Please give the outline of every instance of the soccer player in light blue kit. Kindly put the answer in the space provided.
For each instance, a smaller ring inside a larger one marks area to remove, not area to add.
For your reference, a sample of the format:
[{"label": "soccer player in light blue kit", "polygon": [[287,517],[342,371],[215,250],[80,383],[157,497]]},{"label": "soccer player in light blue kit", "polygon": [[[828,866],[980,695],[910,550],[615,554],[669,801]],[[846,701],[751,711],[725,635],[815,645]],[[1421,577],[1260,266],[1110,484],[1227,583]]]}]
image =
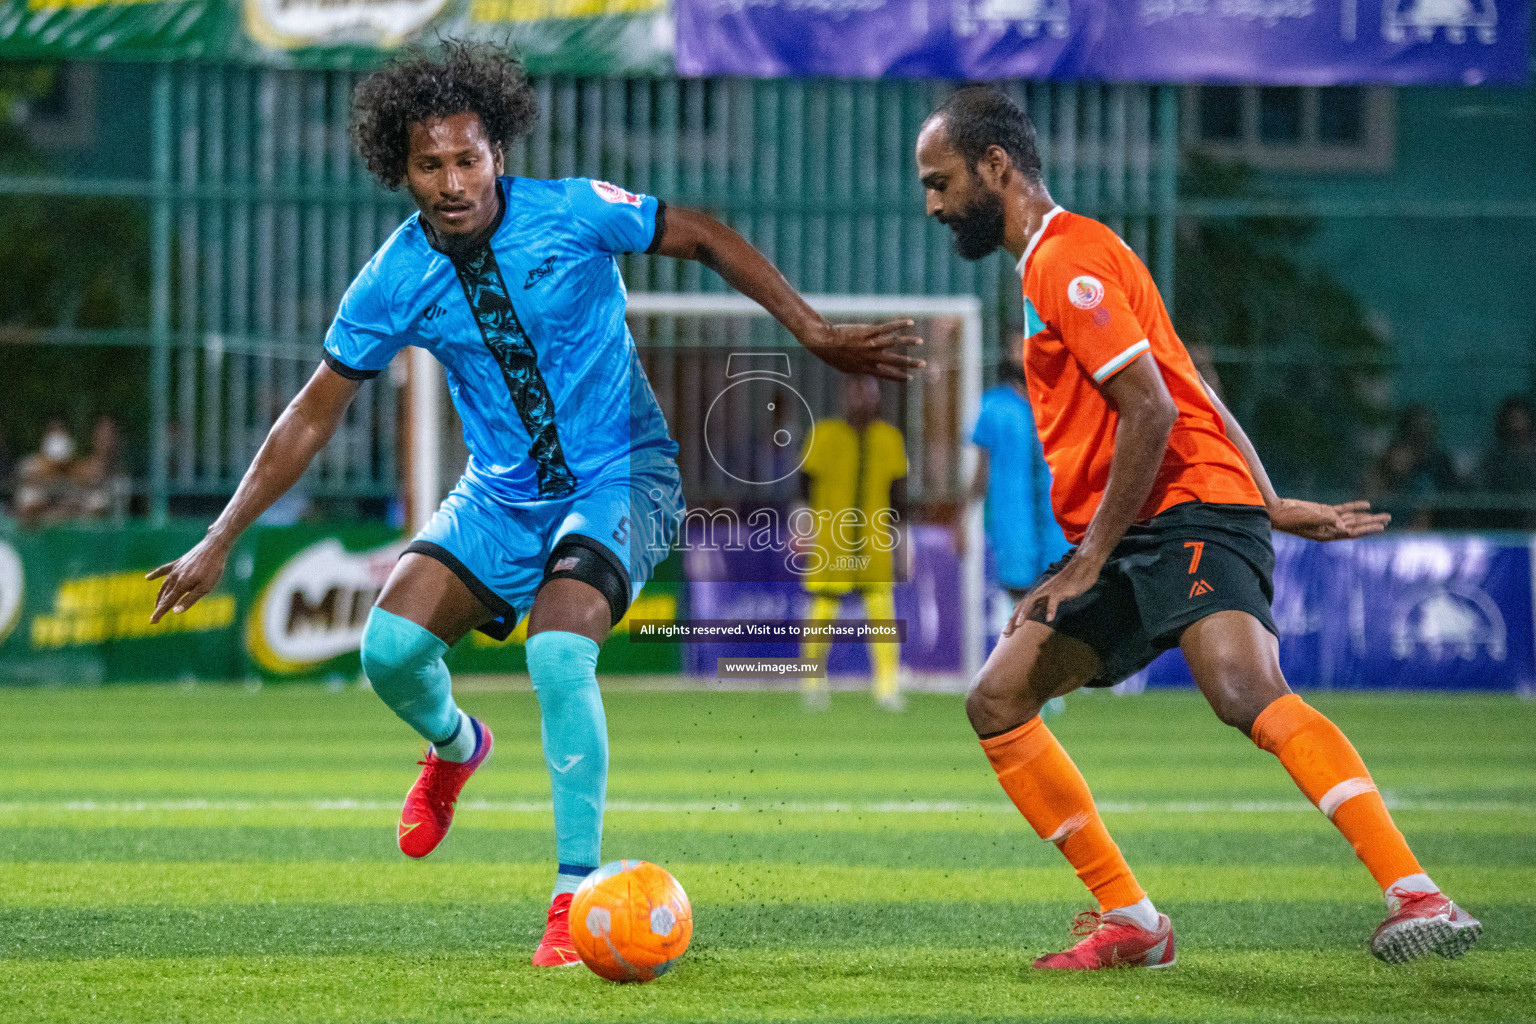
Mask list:
[{"label": "soccer player in light blue kit", "polygon": [[1008,613],[1050,563],[1065,554],[1070,547],[1054,517],[1050,501],[1051,473],[1045,460],[1028,399],[1023,366],[1010,354],[998,365],[998,384],[984,392],[971,440],[979,447],[977,467],[955,527],[955,547],[962,555],[968,546],[965,509],[984,497],[986,538],[993,552],[998,582],[1009,594]]},{"label": "soccer player in light blue kit", "polygon": [[[984,500],[984,528],[1001,591],[988,593],[987,616],[994,636],[1001,635],[1016,604],[1051,563],[1067,553],[1070,547],[1053,513],[1050,496],[1052,480],[1029,403],[1024,368],[1013,353],[1022,351],[1023,337],[1015,333],[1011,349],[998,365],[998,383],[984,393],[971,440],[979,449],[975,472],[956,519],[954,534],[956,552],[964,556],[968,547],[968,509],[977,501]],[[1043,712],[1048,718],[1064,712],[1064,697],[1048,700]]]},{"label": "soccer player in light blue kit", "polygon": [[152,619],[184,610],[217,585],[237,536],[293,484],[328,441],[363,382],[381,373],[404,345],[424,347],[443,363],[471,456],[460,482],[399,560],[365,626],[361,661],[377,695],[432,745],[401,814],[398,845],[413,858],[430,854],[448,832],[458,794],[493,748],[491,730],[456,707],[443,655],[472,629],[504,639],[526,615],[528,670],[540,704],[543,746],[552,786],[558,868],[545,934],[532,962],[540,967],[576,963],[567,921],[572,892],[598,865],[608,763],[606,724],[595,672],[599,647],[674,540],[683,504],[673,442],[625,324],[625,290],[614,256],[641,251],[697,260],[764,307],[803,344],[836,369],[903,380],[923,362],[904,353],[910,321],[834,326],[815,313],[764,258],[734,231],[705,215],[587,178],[548,181],[502,176],[504,152],[536,119],[536,102],[520,62],[493,47],[449,42],[440,56],[411,51],[362,82],[354,96],[353,135],[371,172],[390,189],[404,184],[418,208],[366,264],[345,295],[324,343],[323,363],[276,423],[227,507],[192,551],[150,574],[164,579]]}]

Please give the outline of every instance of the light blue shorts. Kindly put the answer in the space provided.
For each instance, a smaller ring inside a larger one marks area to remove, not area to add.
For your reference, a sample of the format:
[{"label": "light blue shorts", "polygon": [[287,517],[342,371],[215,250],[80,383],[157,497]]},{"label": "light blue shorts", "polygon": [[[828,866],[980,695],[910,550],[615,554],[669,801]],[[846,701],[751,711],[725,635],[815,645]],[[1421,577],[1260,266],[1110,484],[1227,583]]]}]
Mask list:
[{"label": "light blue shorts", "polygon": [[679,473],[673,461],[659,458],[634,467],[571,497],[512,505],[497,500],[463,478],[406,550],[429,556],[449,567],[497,618],[477,628],[499,641],[510,635],[522,617],[531,611],[536,593],[545,580],[551,554],[558,543],[571,536],[583,538],[583,548],[607,554],[609,564],[622,576],[632,602],[673,545],[684,510]]}]

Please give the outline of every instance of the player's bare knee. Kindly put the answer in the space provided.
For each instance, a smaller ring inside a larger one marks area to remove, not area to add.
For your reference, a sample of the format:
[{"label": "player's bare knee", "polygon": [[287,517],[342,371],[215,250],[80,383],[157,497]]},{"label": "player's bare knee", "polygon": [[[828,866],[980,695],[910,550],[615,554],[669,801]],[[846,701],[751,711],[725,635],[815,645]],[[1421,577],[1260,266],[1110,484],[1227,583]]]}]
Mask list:
[{"label": "player's bare knee", "polygon": [[970,682],[965,701],[965,712],[971,726],[978,735],[984,735],[993,730],[989,728],[993,718],[993,700],[982,688],[983,678],[979,675]]},{"label": "player's bare knee", "polygon": [[1033,718],[1040,710],[1040,704],[1032,701],[1026,687],[1019,681],[1010,686],[984,668],[971,683],[965,703],[967,717],[975,732],[980,736],[991,735],[1007,731]]},{"label": "player's bare knee", "polygon": [[1219,720],[1247,735],[1251,734],[1254,721],[1274,701],[1290,691],[1279,672],[1247,666],[1233,666],[1202,682],[1201,688]]}]

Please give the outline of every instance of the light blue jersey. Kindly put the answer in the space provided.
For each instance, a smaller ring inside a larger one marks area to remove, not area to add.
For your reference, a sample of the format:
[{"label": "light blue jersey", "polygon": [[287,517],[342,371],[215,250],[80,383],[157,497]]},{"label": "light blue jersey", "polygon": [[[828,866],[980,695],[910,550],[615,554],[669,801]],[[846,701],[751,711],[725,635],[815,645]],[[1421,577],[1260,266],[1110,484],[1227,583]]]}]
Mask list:
[{"label": "light blue jersey", "polygon": [[650,455],[670,460],[678,451],[641,367],[625,320],[626,292],[614,254],[648,250],[656,240],[664,206],[654,197],[632,194],[607,183],[583,178],[552,180],[504,177],[498,180],[506,207],[487,247],[456,264],[430,245],[417,213],[406,219],[361,271],[345,295],[325,341],[325,360],[337,373],[356,379],[374,376],[406,345],[423,346],[443,364],[470,454],[464,481],[509,507],[587,492]]},{"label": "light blue jersey", "polygon": [[530,609],[555,544],[574,535],[596,544],[625,578],[632,599],[671,546],[682,503],[673,442],[625,321],[626,290],[614,256],[654,248],[664,224],[665,206],[659,200],[586,178],[545,180],[499,178],[503,211],[486,245],[453,259],[431,246],[418,213],[406,219],[365,266],[346,293],[325,340],[324,362],[337,373],[356,380],[375,376],[408,344],[428,349],[443,365],[470,455],[463,477],[410,549],[445,563],[498,618],[481,630],[502,639]]},{"label": "light blue jersey", "polygon": [[995,556],[999,582],[1008,589],[1026,589],[1047,566],[1070,548],[1054,517],[1050,501],[1051,478],[1028,401],[1012,387],[1004,383],[988,390],[982,397],[981,411],[971,440],[989,452],[989,480],[985,503],[986,532]]}]

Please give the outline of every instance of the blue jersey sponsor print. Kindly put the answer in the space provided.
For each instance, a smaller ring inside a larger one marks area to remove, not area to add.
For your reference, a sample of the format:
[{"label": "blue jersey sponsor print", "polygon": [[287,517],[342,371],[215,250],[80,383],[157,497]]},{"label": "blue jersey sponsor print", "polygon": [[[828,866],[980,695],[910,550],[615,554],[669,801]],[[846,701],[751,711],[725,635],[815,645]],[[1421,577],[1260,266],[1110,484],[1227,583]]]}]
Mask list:
[{"label": "blue jersey sponsor print", "polygon": [[586,178],[543,180],[506,177],[499,180],[505,209],[487,245],[455,262],[431,246],[417,214],[407,219],[364,267],[346,293],[325,341],[326,362],[337,372],[356,379],[377,375],[406,344],[426,348],[443,364],[470,455],[463,482],[500,505],[519,507],[579,495],[629,475],[634,465],[671,461],[677,449],[642,370],[625,319],[626,292],[614,255],[652,248],[665,209],[658,200]]}]

